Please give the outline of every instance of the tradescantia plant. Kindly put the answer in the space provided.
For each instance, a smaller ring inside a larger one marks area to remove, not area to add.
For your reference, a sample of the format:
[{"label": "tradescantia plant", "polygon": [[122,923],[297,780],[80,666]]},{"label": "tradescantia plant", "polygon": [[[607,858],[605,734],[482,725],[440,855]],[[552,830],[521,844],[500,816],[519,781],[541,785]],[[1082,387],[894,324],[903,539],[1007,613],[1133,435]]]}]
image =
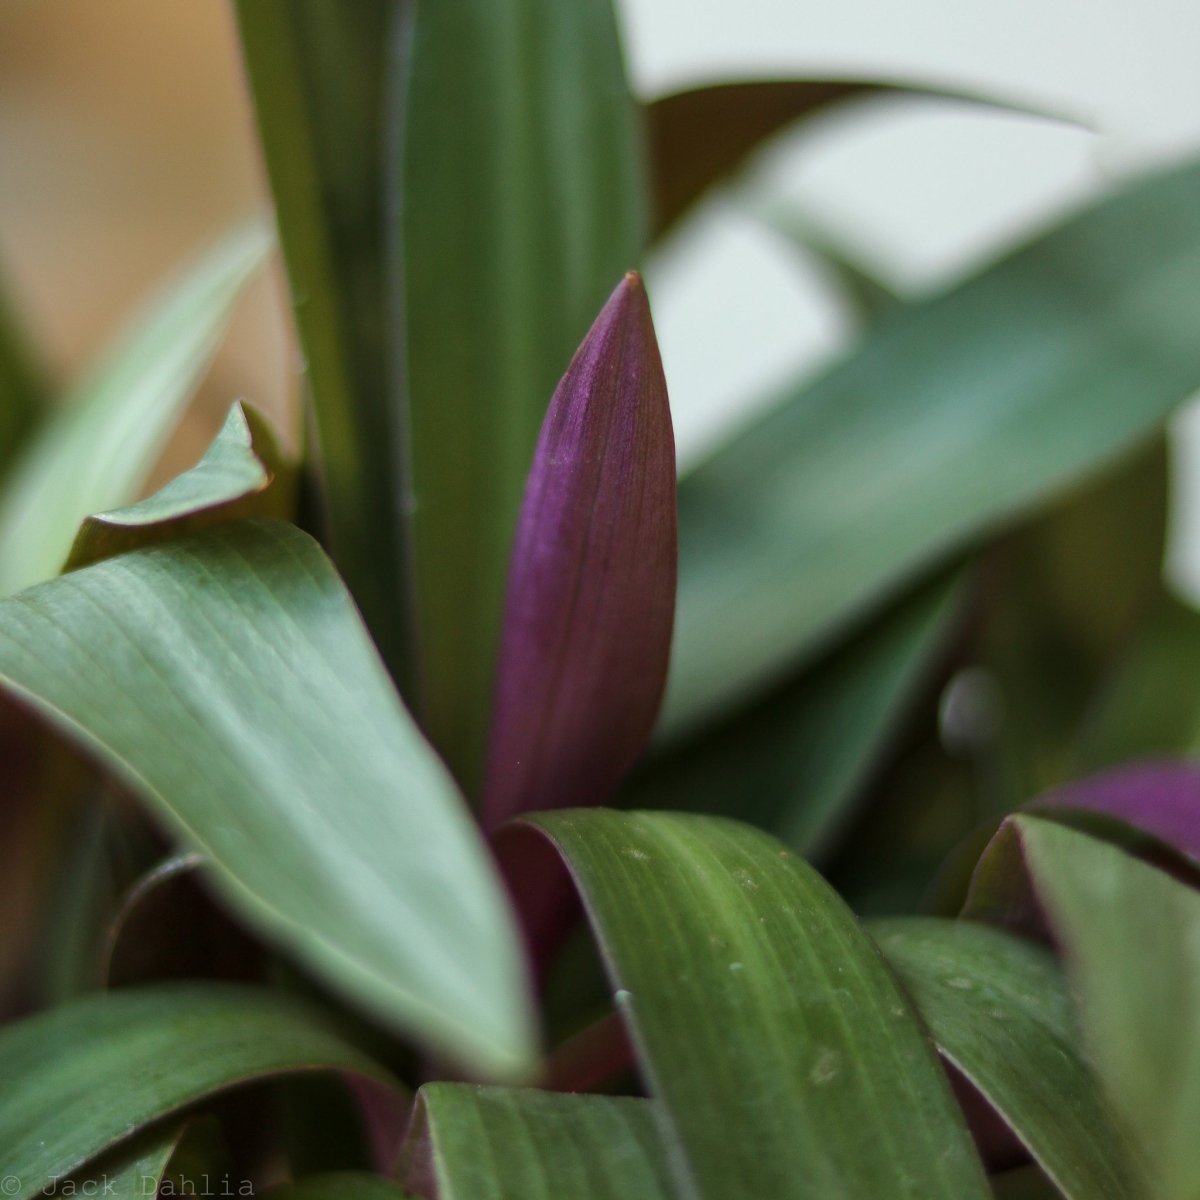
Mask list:
[{"label": "tradescantia plant", "polygon": [[5,696],[4,943],[0,951],[0,1192],[25,1200],[40,1193],[518,1200],[932,1200],[995,1196],[1191,1200],[1199,1192],[1200,787],[1195,615],[1159,581],[1167,506],[1164,422],[1200,384],[1200,165],[1185,164],[1131,181],[940,296],[907,304],[830,257],[867,312],[858,347],[815,382],[797,382],[677,481],[667,389],[639,264],[655,240],[776,128],[874,89],[855,82],[723,83],[637,106],[629,95],[609,0],[238,1],[235,5],[303,354],[314,444],[297,465],[250,406],[238,403],[196,466],[141,500],[148,473],[272,237],[260,223],[233,233],[158,297],[59,406],[12,318],[0,326],[0,688]]}]

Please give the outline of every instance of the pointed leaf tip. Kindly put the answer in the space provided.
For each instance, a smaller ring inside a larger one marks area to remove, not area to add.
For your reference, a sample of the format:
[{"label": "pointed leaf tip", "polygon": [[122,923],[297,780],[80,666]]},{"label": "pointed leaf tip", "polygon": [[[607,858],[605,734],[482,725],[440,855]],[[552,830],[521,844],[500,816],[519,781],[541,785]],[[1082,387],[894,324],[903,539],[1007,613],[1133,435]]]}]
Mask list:
[{"label": "pointed leaf tip", "polygon": [[677,560],[674,443],[664,375],[645,291],[637,272],[630,272],[612,293],[556,389],[540,435],[528,481],[511,558],[484,794],[484,816],[492,827],[523,810],[604,803],[643,748],[657,715],[665,681],[674,613]]}]

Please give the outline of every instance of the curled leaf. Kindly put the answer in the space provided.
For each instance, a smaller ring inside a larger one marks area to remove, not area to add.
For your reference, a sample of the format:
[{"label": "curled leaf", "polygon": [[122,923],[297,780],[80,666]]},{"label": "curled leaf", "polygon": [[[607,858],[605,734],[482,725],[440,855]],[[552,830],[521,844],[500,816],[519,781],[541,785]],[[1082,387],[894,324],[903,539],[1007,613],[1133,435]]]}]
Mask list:
[{"label": "curled leaf", "polygon": [[542,428],[523,503],[511,561],[484,795],[485,818],[493,826],[522,811],[603,803],[643,749],[662,700],[673,622],[677,557],[674,444],[665,382],[647,300],[639,277],[631,272],[612,294],[559,384]]}]

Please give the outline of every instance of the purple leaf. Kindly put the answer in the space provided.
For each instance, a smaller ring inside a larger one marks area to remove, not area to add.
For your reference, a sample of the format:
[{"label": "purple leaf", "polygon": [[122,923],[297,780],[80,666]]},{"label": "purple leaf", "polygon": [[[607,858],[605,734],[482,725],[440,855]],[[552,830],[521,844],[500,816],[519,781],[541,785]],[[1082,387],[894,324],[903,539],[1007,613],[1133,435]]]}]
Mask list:
[{"label": "purple leaf", "polygon": [[541,432],[525,494],[511,559],[483,801],[484,820],[492,829],[522,811],[604,803],[644,748],[658,711],[665,682],[674,612],[677,559],[674,444],[664,377],[645,292],[639,277],[631,272],[611,295],[555,392]]},{"label": "purple leaf", "polygon": [[[1193,886],[1200,886],[1200,763],[1163,760],[1135,763],[1066,784],[1036,798],[1021,810],[1062,821],[1117,844]],[[962,913],[963,917],[998,925],[1020,935],[1053,944],[1054,938],[1027,866],[1020,827],[1010,818],[1002,823],[976,864]]]},{"label": "purple leaf", "polygon": [[1035,805],[1037,809],[1081,809],[1118,819],[1166,844],[1187,857],[1200,862],[1200,763],[1164,760],[1136,763],[1068,784],[1039,798]]}]

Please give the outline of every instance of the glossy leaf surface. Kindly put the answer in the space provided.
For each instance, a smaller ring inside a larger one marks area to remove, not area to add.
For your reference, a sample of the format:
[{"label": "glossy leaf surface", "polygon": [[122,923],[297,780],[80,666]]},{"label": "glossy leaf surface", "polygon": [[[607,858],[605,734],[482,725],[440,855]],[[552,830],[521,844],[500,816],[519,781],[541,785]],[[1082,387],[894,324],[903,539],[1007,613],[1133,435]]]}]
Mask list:
[{"label": "glossy leaf surface", "polygon": [[1063,974],[1049,951],[978,923],[929,919],[898,919],[873,922],[868,928],[904,984],[943,1055],[969,1079],[1019,1137],[1069,1200],[1123,1200],[1133,1194],[1134,1173],[1127,1143],[1111,1123],[1101,1102],[1098,1085],[1082,1055]]},{"label": "glossy leaf surface", "polygon": [[647,300],[640,279],[632,274],[615,290],[557,389],[540,436],[524,500],[510,568],[483,804],[486,821],[494,826],[524,810],[604,804],[643,749],[654,723],[665,683],[674,612],[677,552],[674,445],[665,382]]},{"label": "glossy leaf surface", "polygon": [[1187,298],[1200,289],[1200,167],[1189,165],[1138,180],[950,293],[900,312],[883,322],[857,353],[814,384],[784,396],[777,406],[680,481],[680,601],[664,721],[673,734],[756,692],[890,593],[918,569],[1007,520],[1150,434],[1200,382],[1200,351]]},{"label": "glossy leaf surface", "polygon": [[639,261],[643,235],[643,187],[636,110],[628,93],[611,0],[464,0],[417,5],[408,56],[401,187],[403,331],[412,494],[409,507],[420,650],[424,724],[460,779],[473,791],[482,768],[509,552],[537,436],[554,388],[611,290]]},{"label": "glossy leaf surface", "polygon": [[272,241],[264,227],[256,222],[228,236],[151,301],[92,371],[72,389],[56,413],[27,446],[0,493],[0,593],[10,593],[54,575],[62,567],[80,522],[89,514],[128,502],[138,492],[209,364],[240,291],[263,261]]},{"label": "glossy leaf surface", "polygon": [[648,1101],[622,1097],[562,1094],[528,1089],[479,1088],[456,1084],[431,1084],[420,1091],[417,1110],[404,1152],[402,1173],[414,1190],[446,1200],[641,1200],[669,1200],[674,1195],[669,1186],[663,1150]]},{"label": "glossy leaf surface", "polygon": [[404,711],[340,581],[315,543],[290,525],[245,521],[101,562],[0,603],[0,684],[99,755],[185,842],[211,860],[216,886],[240,916],[381,1017],[439,1045],[474,1070],[502,1074],[522,1068],[530,1051],[529,1021],[516,937],[490,861],[453,784]]},{"label": "glossy leaf surface", "polygon": [[672,1161],[683,1194],[723,1200],[844,1197],[848,1200],[988,1196],[982,1170],[935,1054],[877,949],[829,885],[776,841],[747,826],[697,816],[584,810],[529,817],[558,846],[578,885],[668,1138],[682,1150]]},{"label": "glossy leaf surface", "polygon": [[386,1079],[386,1075],[343,1039],[312,1009],[263,990],[225,985],[186,985],[100,994],[9,1026],[0,1035],[0,1069],[6,1084],[0,1099],[0,1170],[20,1181],[16,1200],[36,1196],[50,1179],[62,1177],[145,1125],[196,1100],[241,1083],[288,1072],[321,1069],[348,1070]]},{"label": "glossy leaf surface", "polygon": [[336,560],[390,665],[396,669],[404,653],[404,594],[401,565],[399,450],[402,421],[399,399],[391,379],[386,337],[388,224],[385,206],[395,85],[391,80],[400,20],[411,5],[405,0],[359,0],[332,5],[322,0],[239,0],[235,6],[289,278],[317,437],[325,501]]}]

